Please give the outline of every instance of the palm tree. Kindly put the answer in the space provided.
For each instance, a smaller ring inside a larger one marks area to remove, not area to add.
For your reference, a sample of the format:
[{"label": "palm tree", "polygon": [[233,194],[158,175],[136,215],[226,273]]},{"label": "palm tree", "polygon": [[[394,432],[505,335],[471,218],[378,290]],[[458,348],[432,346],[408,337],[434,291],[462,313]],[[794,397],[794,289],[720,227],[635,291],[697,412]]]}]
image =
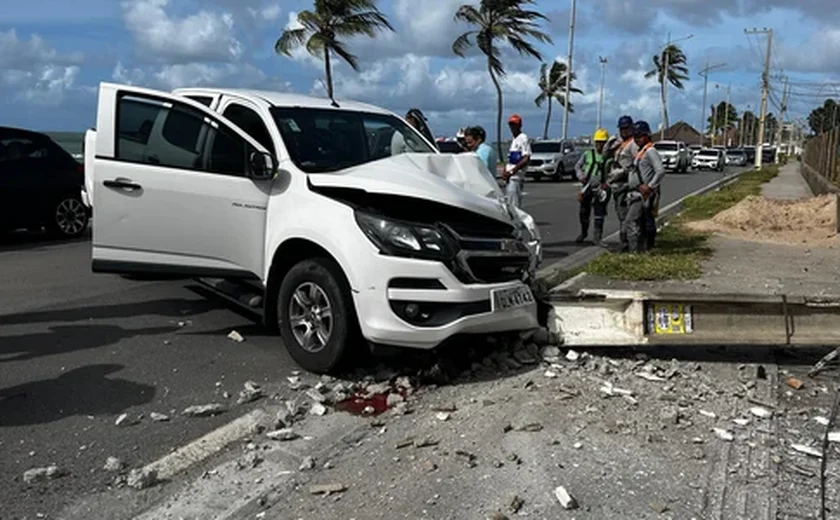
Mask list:
[{"label": "palm tree", "polygon": [[302,27],[285,30],[275,44],[275,53],[290,56],[293,49],[304,46],[309,53],[324,60],[327,95],[332,100],[334,95],[331,65],[331,52],[340,57],[357,72],[359,68],[358,59],[339,38],[363,35],[374,38],[379,30],[394,30],[385,16],[376,7],[376,0],[314,0],[314,10],[298,12],[297,19]]},{"label": "palm tree", "polygon": [[[543,135],[543,139],[547,139],[549,130],[550,121],[552,110],[552,100],[556,100],[561,106],[566,107],[567,103],[565,97],[565,86],[567,78],[567,64],[555,60],[550,69],[546,63],[541,64],[539,82],[540,94],[535,100],[535,104],[540,108],[543,102],[548,101],[546,118]],[[582,90],[570,85],[570,92],[579,93],[583,93]],[[569,101],[568,108],[570,113],[574,112],[573,105]],[[573,72],[570,77],[572,85],[577,77]]]},{"label": "palm tree", "polygon": [[533,40],[546,43],[552,43],[551,38],[539,29],[539,22],[548,19],[540,13],[526,8],[535,2],[532,0],[480,0],[479,6],[463,5],[459,7],[455,15],[455,20],[470,25],[471,29],[458,37],[452,44],[453,53],[463,58],[466,51],[474,45],[485,55],[487,62],[487,69],[497,93],[497,112],[496,137],[499,157],[503,156],[501,145],[501,126],[503,106],[503,97],[499,79],[506,75],[498,44],[506,42],[521,55],[529,55],[541,61],[543,55],[535,48]]},{"label": "palm tree", "polygon": [[[653,56],[652,61],[655,68],[645,74],[646,79],[656,76],[657,80],[660,84],[660,92],[663,111],[663,122],[664,128],[668,128],[669,124],[667,108],[665,100],[666,77],[668,82],[678,89],[683,91],[684,87],[683,81],[689,79],[686,56],[677,45],[672,44],[665,47],[661,53]],[[664,66],[667,60],[667,72]]]}]

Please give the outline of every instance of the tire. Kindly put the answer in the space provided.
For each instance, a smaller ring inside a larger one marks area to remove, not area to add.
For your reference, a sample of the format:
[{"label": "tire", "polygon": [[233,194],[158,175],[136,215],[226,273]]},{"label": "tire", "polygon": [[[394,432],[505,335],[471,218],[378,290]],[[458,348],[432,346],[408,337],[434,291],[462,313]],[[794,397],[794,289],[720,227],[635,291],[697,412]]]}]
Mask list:
[{"label": "tire", "polygon": [[71,195],[66,195],[58,199],[51,207],[51,211],[46,220],[46,226],[51,235],[62,238],[70,239],[80,237],[88,228],[90,216],[88,210],[84,205],[79,196]]},{"label": "tire", "polygon": [[[317,257],[301,261],[290,269],[279,285],[276,302],[277,324],[285,346],[292,358],[305,370],[319,374],[334,373],[341,369],[358,336],[358,323],[349,287],[339,266],[329,258]],[[324,313],[329,308],[329,314]]]}]

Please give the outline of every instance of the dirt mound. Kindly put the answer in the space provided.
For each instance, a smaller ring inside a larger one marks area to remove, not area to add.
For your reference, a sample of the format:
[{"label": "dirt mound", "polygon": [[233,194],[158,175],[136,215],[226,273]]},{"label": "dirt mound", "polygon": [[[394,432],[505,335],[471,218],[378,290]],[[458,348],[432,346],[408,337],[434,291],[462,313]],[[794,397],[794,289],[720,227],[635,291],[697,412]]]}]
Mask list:
[{"label": "dirt mound", "polygon": [[768,199],[757,196],[749,196],[734,206],[717,214],[710,220],[696,222],[688,224],[691,229],[716,233],[751,240],[787,244],[828,245],[838,243],[836,197],[832,194],[797,200],[786,200]]}]

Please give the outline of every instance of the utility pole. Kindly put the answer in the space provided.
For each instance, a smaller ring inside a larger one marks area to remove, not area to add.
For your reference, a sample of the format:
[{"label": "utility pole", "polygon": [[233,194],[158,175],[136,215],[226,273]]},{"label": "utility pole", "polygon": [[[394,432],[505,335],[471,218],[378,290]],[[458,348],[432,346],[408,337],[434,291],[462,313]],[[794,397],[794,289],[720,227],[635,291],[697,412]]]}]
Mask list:
[{"label": "utility pole", "polygon": [[565,97],[566,103],[564,109],[564,113],[562,139],[566,141],[568,133],[569,113],[570,93],[573,70],[572,66],[573,58],[574,31],[575,27],[576,11],[576,0],[571,0],[570,25],[567,64],[567,75],[565,89]]},{"label": "utility pole", "polygon": [[775,161],[778,163],[782,141],[782,136],[784,124],[784,120],[787,108],[788,88],[788,79],[785,75],[784,82],[783,95],[779,109],[779,116],[777,126],[775,149]]},{"label": "utility pole", "polygon": [[728,126],[729,122],[728,118],[730,103],[730,97],[731,83],[727,87],[727,91],[726,104],[724,108],[725,113],[723,130],[724,130],[723,146],[727,147],[729,146],[728,137]]},{"label": "utility pole", "polygon": [[707,61],[704,69],[699,72],[699,75],[703,76],[704,80],[703,101],[701,109],[701,117],[700,124],[698,128],[704,136],[708,131],[708,125],[706,122],[705,110],[706,110],[708,82],[708,74],[711,70],[725,66],[727,63],[722,63],[710,66]]},{"label": "utility pole", "polygon": [[762,89],[760,115],[758,134],[758,143],[756,147],[755,167],[759,170],[762,166],[762,156],[767,110],[767,103],[769,87],[769,76],[771,57],[773,30],[765,28],[761,30],[754,29],[750,30],[744,30],[746,35],[753,34],[767,34],[767,46],[764,70],[762,76]]},{"label": "utility pole", "polygon": [[746,127],[746,113],[751,110],[751,105],[747,105],[745,110],[742,115],[741,122],[739,128],[739,147],[744,147],[749,141],[745,139],[746,130],[745,125]]},{"label": "utility pole", "polygon": [[717,104],[712,105],[712,118],[711,141],[711,146],[714,147],[716,143],[717,117]]},{"label": "utility pole", "polygon": [[602,117],[602,113],[604,97],[604,89],[605,67],[607,62],[607,58],[599,56],[599,61],[601,65],[600,90],[597,117],[597,128],[601,128]]}]

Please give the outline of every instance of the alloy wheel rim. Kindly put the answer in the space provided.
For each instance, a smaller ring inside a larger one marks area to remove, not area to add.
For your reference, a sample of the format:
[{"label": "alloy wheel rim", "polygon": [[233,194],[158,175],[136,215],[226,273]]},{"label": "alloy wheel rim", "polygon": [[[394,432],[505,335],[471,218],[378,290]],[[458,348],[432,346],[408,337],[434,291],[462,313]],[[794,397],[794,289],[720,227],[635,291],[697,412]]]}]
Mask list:
[{"label": "alloy wheel rim", "polygon": [[81,232],[84,228],[86,221],[86,212],[81,201],[72,198],[68,198],[61,201],[56,210],[55,217],[58,228],[67,235],[75,235]]},{"label": "alloy wheel rim", "polygon": [[330,340],[334,325],[331,303],[326,293],[320,286],[313,282],[304,282],[293,291],[289,304],[289,322],[292,333],[299,346],[307,352],[316,353],[324,349]]}]

